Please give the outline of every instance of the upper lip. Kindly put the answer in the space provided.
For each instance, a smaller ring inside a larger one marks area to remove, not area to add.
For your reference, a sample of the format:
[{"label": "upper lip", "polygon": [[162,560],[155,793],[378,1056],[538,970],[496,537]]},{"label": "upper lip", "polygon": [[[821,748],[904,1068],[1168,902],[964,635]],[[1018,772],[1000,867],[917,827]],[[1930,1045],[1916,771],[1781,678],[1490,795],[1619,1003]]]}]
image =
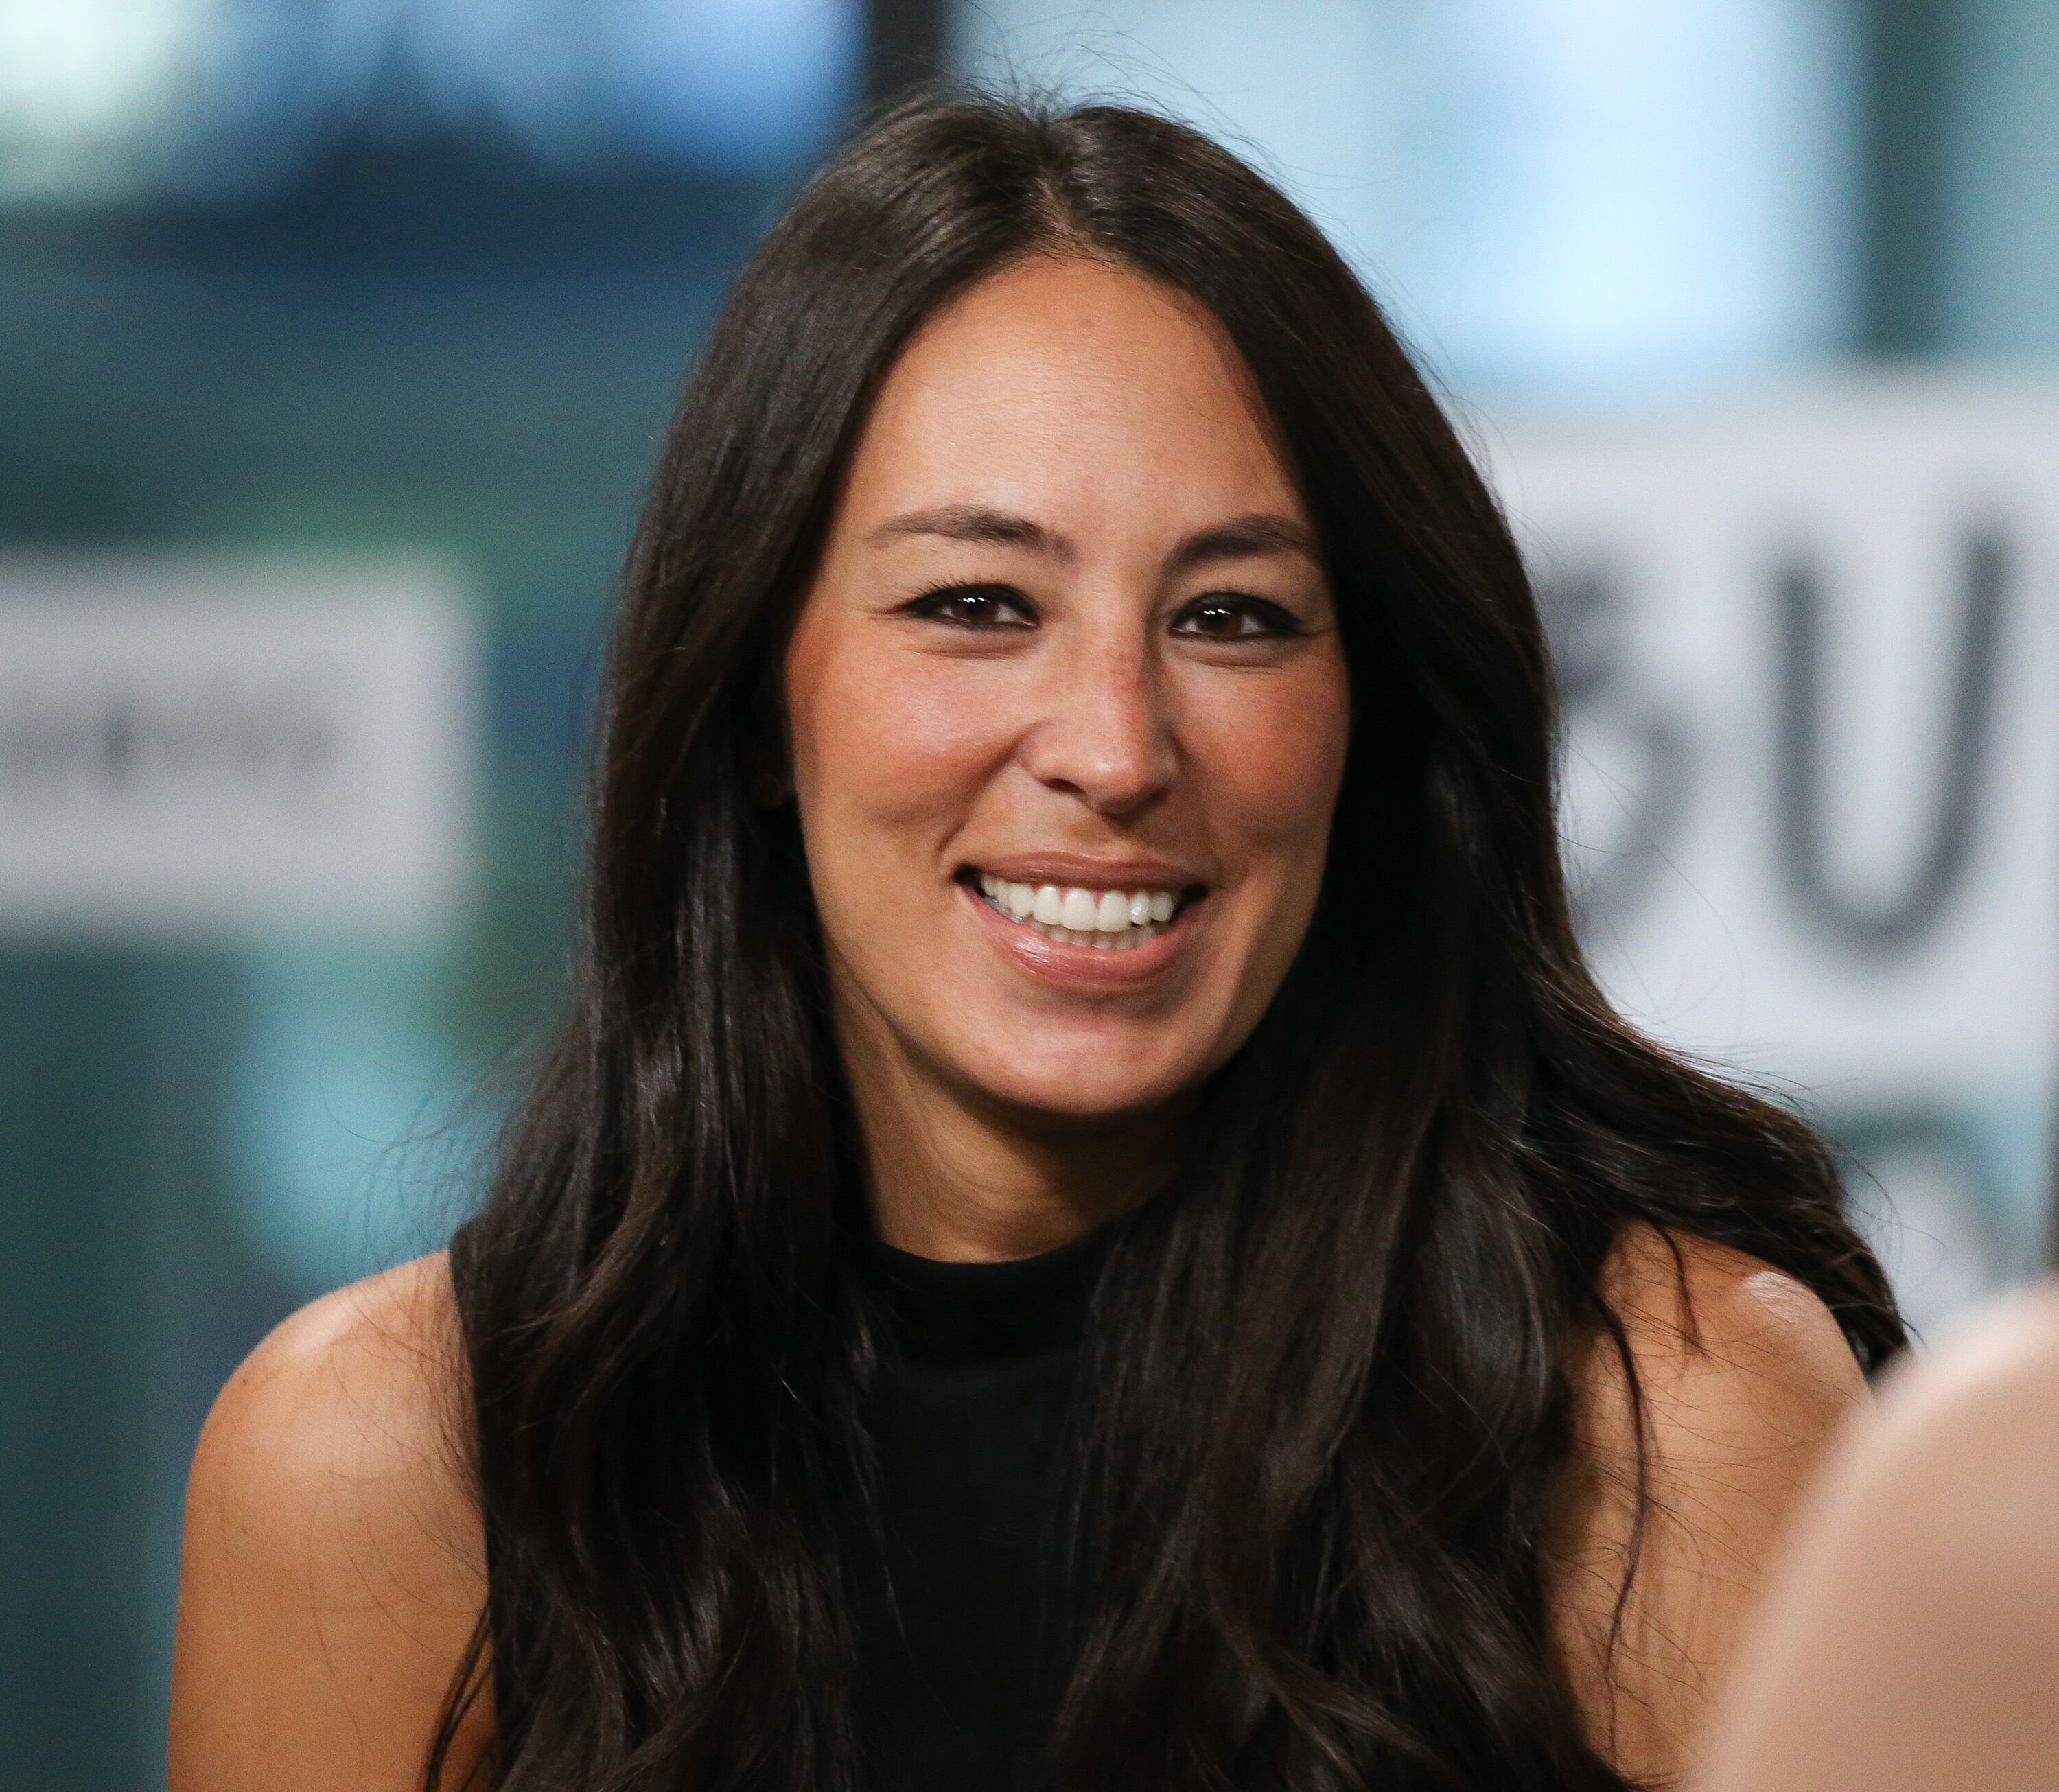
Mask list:
[{"label": "upper lip", "polygon": [[1034,853],[1004,855],[970,862],[966,869],[1018,883],[1121,890],[1183,890],[1206,881],[1189,869],[1162,860],[1135,858],[1107,859],[1061,853]]}]

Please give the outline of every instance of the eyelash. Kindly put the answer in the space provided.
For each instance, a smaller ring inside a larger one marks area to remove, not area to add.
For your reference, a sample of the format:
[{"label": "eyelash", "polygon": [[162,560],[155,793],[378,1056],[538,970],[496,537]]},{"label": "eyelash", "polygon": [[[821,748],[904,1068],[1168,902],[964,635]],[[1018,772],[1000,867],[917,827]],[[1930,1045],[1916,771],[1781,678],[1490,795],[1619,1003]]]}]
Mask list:
[{"label": "eyelash", "polygon": [[[904,613],[972,632],[1034,627],[1033,613],[1025,595],[1014,587],[994,583],[946,583],[926,589],[903,606]],[[1230,610],[1261,625],[1247,633],[1195,638],[1229,641],[1292,639],[1304,632],[1299,622],[1286,608],[1269,600],[1241,592],[1212,592],[1189,601],[1173,619],[1176,631],[1183,622],[1208,611]],[[972,599],[1030,613],[1030,623],[1002,623],[986,618],[978,620],[946,614],[948,605]]]},{"label": "eyelash", "polygon": [[905,613],[972,631],[1026,625],[1020,623],[1001,623],[988,619],[978,620],[946,614],[947,605],[974,598],[999,604],[1005,603],[1026,612],[1029,608],[1026,598],[1010,587],[991,583],[945,583],[926,589],[903,606]]}]

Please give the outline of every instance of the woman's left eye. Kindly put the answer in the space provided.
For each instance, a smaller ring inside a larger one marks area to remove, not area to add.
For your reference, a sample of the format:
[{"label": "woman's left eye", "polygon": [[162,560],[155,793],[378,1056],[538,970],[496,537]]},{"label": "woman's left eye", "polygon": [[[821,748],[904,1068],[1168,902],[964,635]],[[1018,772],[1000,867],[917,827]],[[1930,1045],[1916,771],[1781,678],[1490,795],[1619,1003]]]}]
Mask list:
[{"label": "woman's left eye", "polygon": [[1193,600],[1181,611],[1173,624],[1174,633],[1213,640],[1233,640],[1290,637],[1301,632],[1298,621],[1284,607],[1266,599],[1242,594],[1212,594]]}]

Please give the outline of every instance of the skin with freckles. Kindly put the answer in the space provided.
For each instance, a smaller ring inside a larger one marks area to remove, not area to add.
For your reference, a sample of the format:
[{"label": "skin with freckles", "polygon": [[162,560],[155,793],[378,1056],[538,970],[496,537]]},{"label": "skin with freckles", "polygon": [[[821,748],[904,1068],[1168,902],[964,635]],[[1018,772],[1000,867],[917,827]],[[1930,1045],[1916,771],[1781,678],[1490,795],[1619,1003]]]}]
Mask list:
[{"label": "skin with freckles", "polygon": [[[866,1130],[882,1229],[890,1240],[936,1256],[1014,1256],[1058,1242],[1137,1195],[1162,1165],[1184,1102],[1248,1037],[1298,949],[1317,897],[1349,730],[1348,685],[1335,613],[1305,510],[1237,355],[1215,320],[1182,297],[1102,262],[1037,257],[986,279],[931,319],[890,372],[863,433],[785,661],[785,701],[794,786],[831,974],[840,1042]],[[982,870],[1065,886],[1180,889],[1186,904],[1162,938],[1119,954],[1053,941],[1000,914],[976,891]]]}]

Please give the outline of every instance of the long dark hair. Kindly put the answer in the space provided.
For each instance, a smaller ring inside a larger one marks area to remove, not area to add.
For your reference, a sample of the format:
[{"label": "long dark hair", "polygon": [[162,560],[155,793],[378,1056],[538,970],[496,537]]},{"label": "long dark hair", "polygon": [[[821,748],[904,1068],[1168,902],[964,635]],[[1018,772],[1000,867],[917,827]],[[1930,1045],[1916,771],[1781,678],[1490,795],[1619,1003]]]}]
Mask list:
[{"label": "long dark hair", "polygon": [[1221,1073],[1171,1185],[1121,1221],[1089,1324],[1094,1392],[1079,1541],[1090,1615],[1053,1740],[1049,1778],[1066,1787],[1611,1787],[1550,1654],[1541,1551],[1548,1503],[1572,1446],[1567,1360],[1582,1331],[1623,1336],[1596,1290],[1611,1243],[1633,1221],[1734,1245],[1798,1276],[1828,1302],[1864,1358],[1892,1351],[1902,1332],[1881,1271],[1846,1223],[1832,1163],[1806,1125],[1639,1037],[1599,996],[1574,939],[1555,831],[1551,682],[1536,607],[1511,535],[1449,424],[1359,281],[1300,210],[1251,169],[1190,128],[1118,106],[1057,112],[982,97],[921,103],[886,119],[814,178],[740,276],[675,415],[630,560],[607,679],[575,1005],[451,1260],[472,1372],[491,1597],[450,1713],[490,1684],[498,1738],[486,1775],[509,1792],[828,1792],[864,1783],[846,1567],[865,1535],[870,1455],[862,1415],[876,1347],[852,1268],[867,1218],[857,1137],[828,1018],[822,959],[794,812],[753,794],[785,643],[870,397],[911,333],[954,293],[1029,253],[1093,255],[1184,292],[1218,317],[1250,368],[1317,528],[1344,629],[1356,721],[1323,894],[1302,951],[1253,1037]]}]

